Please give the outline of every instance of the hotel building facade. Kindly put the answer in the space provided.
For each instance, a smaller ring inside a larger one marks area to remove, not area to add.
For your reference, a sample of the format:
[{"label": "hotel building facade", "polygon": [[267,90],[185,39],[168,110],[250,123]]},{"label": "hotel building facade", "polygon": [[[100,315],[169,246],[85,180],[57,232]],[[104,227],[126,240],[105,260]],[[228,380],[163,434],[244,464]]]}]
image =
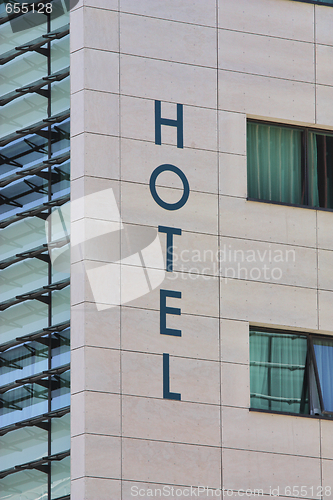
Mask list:
[{"label": "hotel building facade", "polygon": [[0,314],[0,498],[6,500],[129,500],[133,498],[298,498],[327,500],[333,498],[333,240],[331,228],[333,221],[333,2],[280,0],[83,0],[2,3],[0,23],[1,50],[0,223]]}]

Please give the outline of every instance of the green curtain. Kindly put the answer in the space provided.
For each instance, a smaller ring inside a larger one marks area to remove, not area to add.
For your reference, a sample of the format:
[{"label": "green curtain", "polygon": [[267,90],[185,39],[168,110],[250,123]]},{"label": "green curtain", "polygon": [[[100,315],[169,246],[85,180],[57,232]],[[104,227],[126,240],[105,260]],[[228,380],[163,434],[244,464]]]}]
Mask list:
[{"label": "green curtain", "polygon": [[302,183],[301,160],[301,144],[302,132],[297,129],[288,128],[248,122],[247,139],[248,181],[248,198],[296,204],[302,204]]},{"label": "green curtain", "polygon": [[307,338],[299,335],[279,334],[268,332],[250,331],[250,380],[251,408],[298,413],[308,413],[309,409],[305,370],[307,351]]}]

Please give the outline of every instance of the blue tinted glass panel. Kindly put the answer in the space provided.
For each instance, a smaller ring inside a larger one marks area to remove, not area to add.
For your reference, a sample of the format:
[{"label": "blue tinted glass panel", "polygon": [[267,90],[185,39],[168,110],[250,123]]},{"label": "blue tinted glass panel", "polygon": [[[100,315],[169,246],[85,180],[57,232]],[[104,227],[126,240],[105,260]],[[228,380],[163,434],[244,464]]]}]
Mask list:
[{"label": "blue tinted glass panel", "polygon": [[324,406],[324,410],[329,412],[333,412],[333,340],[319,340],[315,339],[314,342],[314,347],[319,378],[323,400]]}]

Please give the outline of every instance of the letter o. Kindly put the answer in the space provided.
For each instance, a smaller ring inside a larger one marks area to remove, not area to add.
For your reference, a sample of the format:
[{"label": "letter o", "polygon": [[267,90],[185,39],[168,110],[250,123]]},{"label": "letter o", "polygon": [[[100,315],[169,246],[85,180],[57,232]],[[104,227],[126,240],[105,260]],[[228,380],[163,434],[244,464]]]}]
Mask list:
[{"label": "letter o", "polygon": [[[271,272],[271,274],[272,278],[276,280],[280,280],[282,277],[282,273],[283,275],[281,268],[273,268]],[[277,277],[274,275],[275,271],[278,271],[279,273],[279,277]]]},{"label": "letter o", "polygon": [[[188,199],[190,191],[189,184],[187,178],[183,172],[177,167],[173,165],[169,164],[162,164],[155,169],[152,173],[150,179],[150,191],[153,198],[156,203],[163,208],[170,211],[179,209],[183,207],[186,203]],[[183,184],[183,194],[179,201],[175,203],[167,203],[161,199],[157,193],[156,188],[156,180],[159,174],[165,171],[169,171],[173,172],[177,174],[181,180]]]},{"label": "letter o", "polygon": [[[255,267],[250,270],[250,276],[252,280],[259,280],[261,277],[261,272],[259,268],[258,268]],[[258,273],[257,277],[253,276],[253,271],[257,271]]]}]

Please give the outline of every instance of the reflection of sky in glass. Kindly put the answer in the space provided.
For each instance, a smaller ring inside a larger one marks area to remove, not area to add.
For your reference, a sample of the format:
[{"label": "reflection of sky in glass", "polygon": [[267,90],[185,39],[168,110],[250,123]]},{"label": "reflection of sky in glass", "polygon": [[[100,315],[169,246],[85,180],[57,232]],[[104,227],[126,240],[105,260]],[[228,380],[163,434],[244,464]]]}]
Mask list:
[{"label": "reflection of sky in glass", "polygon": [[324,410],[333,412],[333,343],[326,341],[319,341],[315,340],[314,347],[315,352],[318,370],[321,388],[323,397],[324,405]]}]

